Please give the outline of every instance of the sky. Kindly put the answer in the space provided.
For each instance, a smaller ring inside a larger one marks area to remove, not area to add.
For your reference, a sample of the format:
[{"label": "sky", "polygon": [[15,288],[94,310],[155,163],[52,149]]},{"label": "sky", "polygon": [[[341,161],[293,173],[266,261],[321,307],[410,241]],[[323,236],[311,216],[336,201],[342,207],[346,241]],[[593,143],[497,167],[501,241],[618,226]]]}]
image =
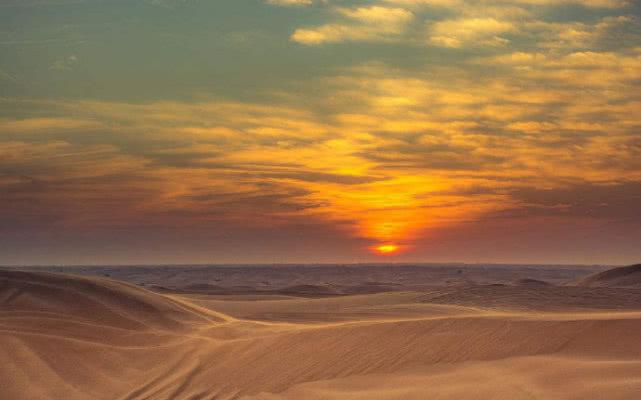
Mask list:
[{"label": "sky", "polygon": [[419,262],[625,264],[641,261],[641,3],[629,0],[0,0],[0,264],[295,263]]}]

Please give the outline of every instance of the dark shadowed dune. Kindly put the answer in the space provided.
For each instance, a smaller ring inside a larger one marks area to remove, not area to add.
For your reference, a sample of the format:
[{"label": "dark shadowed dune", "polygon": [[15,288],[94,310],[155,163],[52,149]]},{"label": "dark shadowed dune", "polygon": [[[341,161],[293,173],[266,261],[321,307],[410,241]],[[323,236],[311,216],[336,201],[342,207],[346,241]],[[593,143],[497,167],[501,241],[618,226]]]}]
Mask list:
[{"label": "dark shadowed dune", "polygon": [[610,287],[633,288],[641,288],[641,264],[634,265],[615,268],[593,274],[579,281],[579,286],[600,287]]},{"label": "dark shadowed dune", "polygon": [[513,282],[514,285],[519,286],[534,286],[532,287],[541,286],[548,286],[552,285],[548,282],[540,280],[529,278],[523,278]]},{"label": "dark shadowed dune", "polygon": [[274,292],[277,294],[288,295],[311,296],[328,296],[337,295],[341,293],[329,286],[323,285],[317,285],[305,284],[303,285],[298,285],[290,286]]}]

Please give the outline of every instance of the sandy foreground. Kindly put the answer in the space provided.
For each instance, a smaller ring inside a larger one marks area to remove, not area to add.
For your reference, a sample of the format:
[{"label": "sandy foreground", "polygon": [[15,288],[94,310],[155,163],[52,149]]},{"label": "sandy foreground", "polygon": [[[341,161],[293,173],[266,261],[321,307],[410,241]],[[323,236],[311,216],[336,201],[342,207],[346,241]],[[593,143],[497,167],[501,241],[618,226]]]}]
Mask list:
[{"label": "sandy foreground", "polygon": [[141,288],[141,272],[118,271],[75,274],[40,271],[0,270],[0,399],[242,399],[247,400],[322,399],[641,399],[641,289],[637,287],[641,267],[624,270],[570,272],[563,270],[537,272],[536,279],[497,272],[454,270],[452,278],[430,270],[431,276],[398,283],[404,269],[379,274],[382,281],[366,284],[348,280],[299,282],[277,289],[268,280],[274,273],[264,269],[259,280],[270,285],[268,290],[229,271],[199,272],[198,281],[177,283],[150,270],[143,271],[149,281]]}]

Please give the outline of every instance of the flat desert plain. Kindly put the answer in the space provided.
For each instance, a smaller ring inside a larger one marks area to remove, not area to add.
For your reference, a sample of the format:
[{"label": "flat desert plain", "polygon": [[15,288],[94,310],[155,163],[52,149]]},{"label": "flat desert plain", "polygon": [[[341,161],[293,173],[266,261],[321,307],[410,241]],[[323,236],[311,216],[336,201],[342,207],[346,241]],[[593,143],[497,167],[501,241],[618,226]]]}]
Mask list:
[{"label": "flat desert plain", "polygon": [[290,399],[641,399],[641,266],[622,267],[453,265],[245,266],[72,267],[0,268],[0,399],[191,399],[285,400]]}]

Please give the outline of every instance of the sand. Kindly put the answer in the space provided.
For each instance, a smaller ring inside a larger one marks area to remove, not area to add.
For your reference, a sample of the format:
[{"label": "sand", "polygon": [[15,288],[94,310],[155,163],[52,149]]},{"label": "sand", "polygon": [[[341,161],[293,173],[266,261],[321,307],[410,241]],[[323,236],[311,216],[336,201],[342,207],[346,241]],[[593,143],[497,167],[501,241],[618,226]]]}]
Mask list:
[{"label": "sand", "polygon": [[578,282],[578,285],[582,286],[599,287],[614,287],[641,288],[641,264],[615,268],[592,274],[583,279]]},{"label": "sand", "polygon": [[[246,291],[222,294],[220,290],[198,285],[191,291],[184,289],[199,282],[185,282],[181,290],[148,290],[141,286],[88,274],[77,275],[0,269],[0,399],[242,399],[247,400],[334,399],[641,399],[641,292],[616,273],[617,282],[604,288],[582,284],[594,270],[578,278],[561,270],[562,280],[549,272],[517,277],[508,274],[492,284],[492,277],[416,290],[380,276],[384,290],[366,291],[359,282],[306,282],[299,276],[288,283],[282,276],[284,290],[251,290],[253,282],[235,278],[233,287],[245,286]],[[332,293],[315,288],[319,285],[334,288]],[[346,288],[361,288],[347,294]],[[217,285],[225,288],[224,278]]]}]

